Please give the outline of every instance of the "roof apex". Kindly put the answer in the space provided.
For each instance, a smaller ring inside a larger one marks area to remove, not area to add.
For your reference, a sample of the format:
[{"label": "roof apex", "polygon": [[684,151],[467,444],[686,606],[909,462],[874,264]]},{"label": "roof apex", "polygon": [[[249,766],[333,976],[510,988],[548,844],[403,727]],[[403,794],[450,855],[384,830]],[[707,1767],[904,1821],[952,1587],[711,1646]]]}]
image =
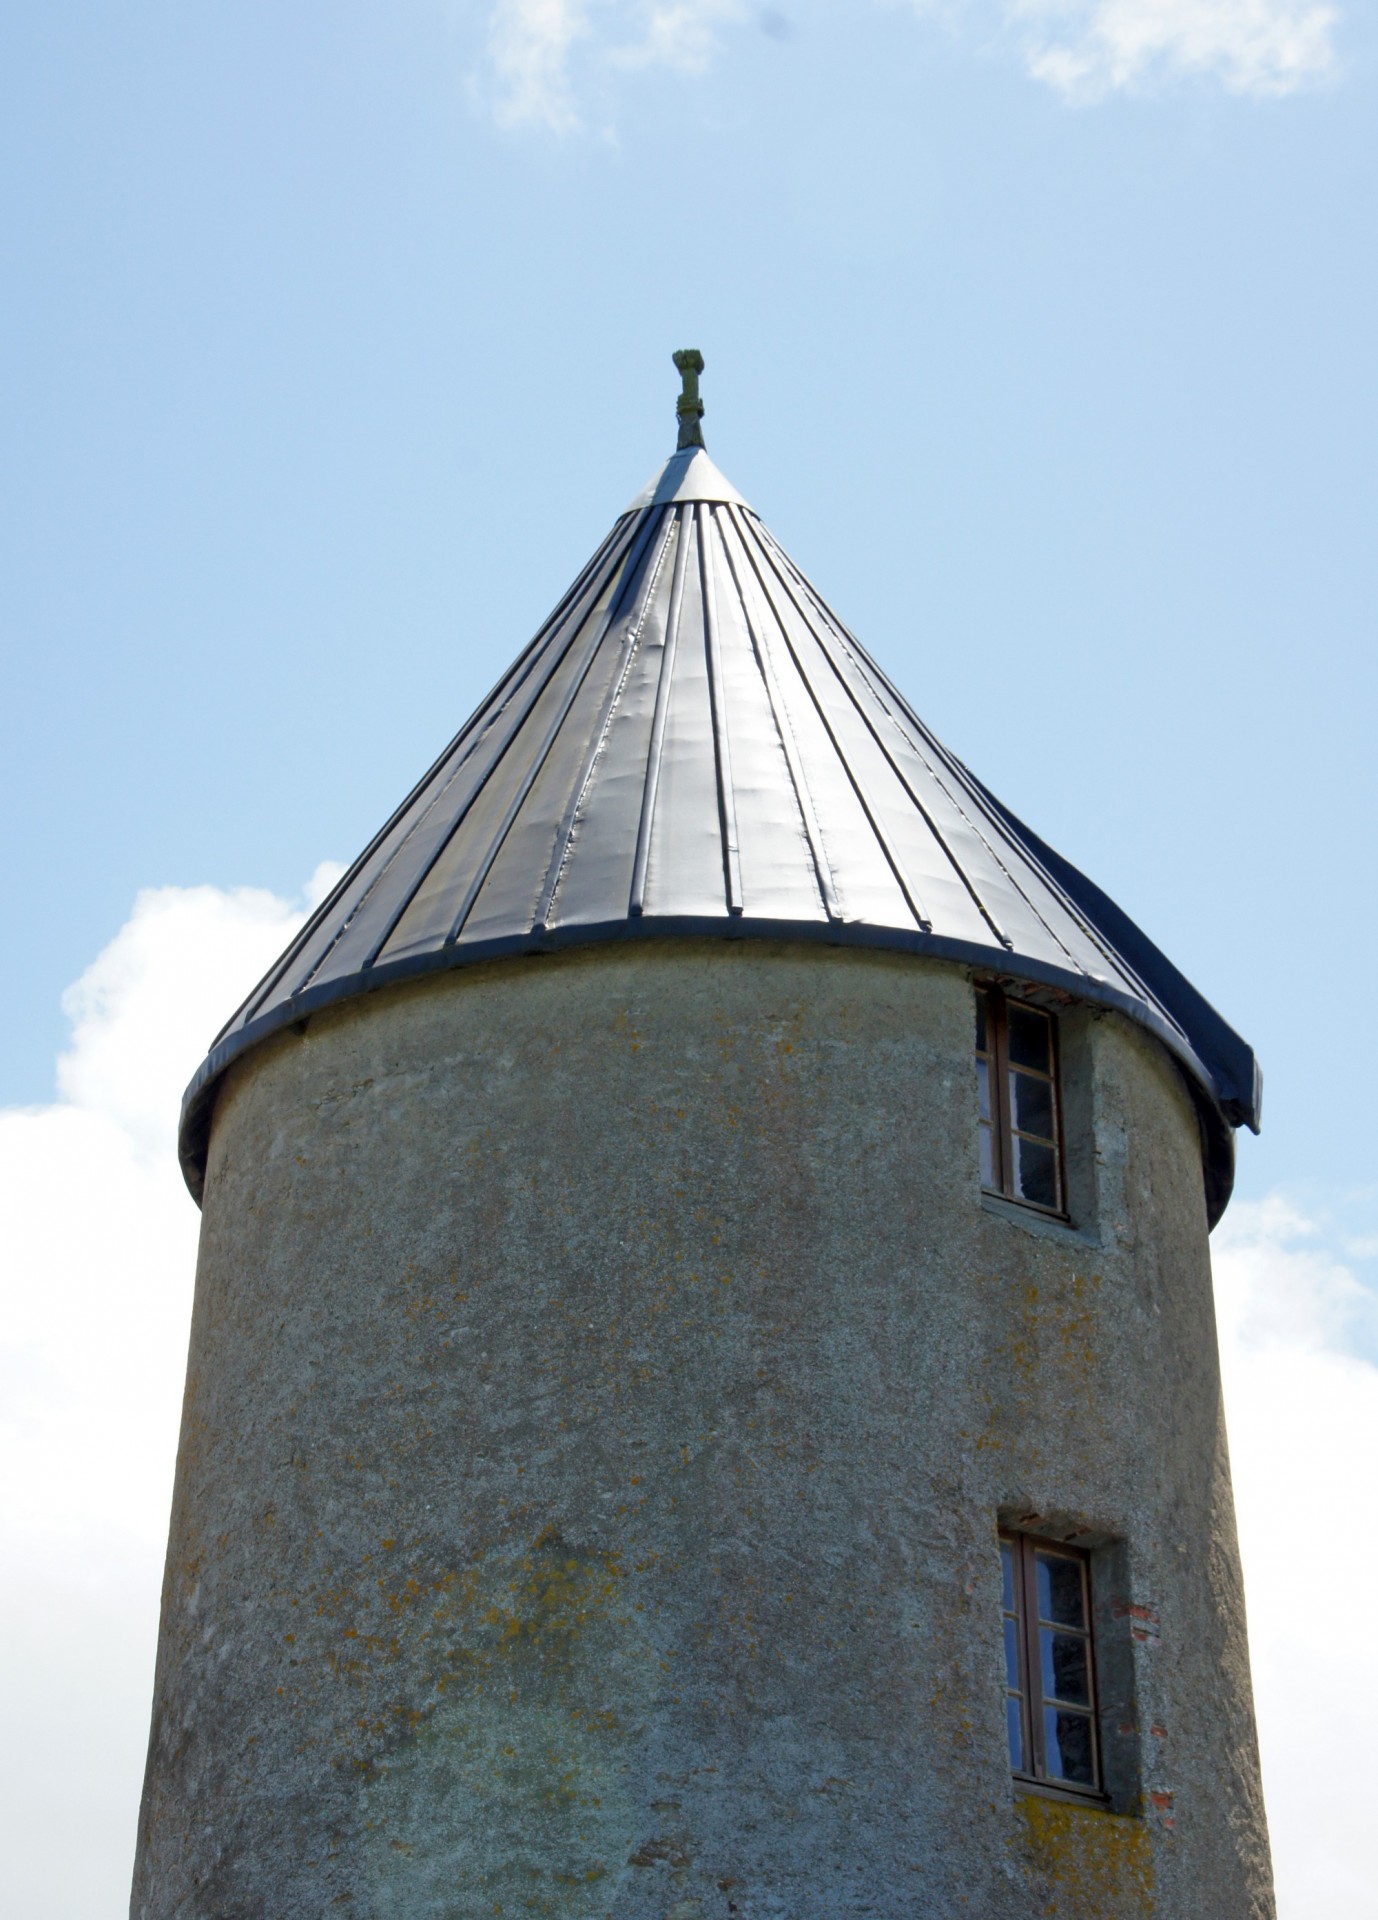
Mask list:
[{"label": "roof apex", "polygon": [[739,491],[729,482],[702,447],[679,450],[670,457],[625,510],[634,512],[653,507],[696,502],[750,506]]}]

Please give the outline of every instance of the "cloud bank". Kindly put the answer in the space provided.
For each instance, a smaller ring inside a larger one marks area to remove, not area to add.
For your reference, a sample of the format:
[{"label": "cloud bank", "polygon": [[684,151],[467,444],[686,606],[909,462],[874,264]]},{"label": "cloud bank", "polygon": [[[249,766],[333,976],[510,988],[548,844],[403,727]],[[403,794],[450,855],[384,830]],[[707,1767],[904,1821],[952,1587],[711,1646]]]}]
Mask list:
[{"label": "cloud bank", "polygon": [[1378,1665],[1369,1624],[1378,1583],[1378,1539],[1365,1507],[1368,1483],[1378,1456],[1378,1369],[1362,1352],[1373,1351],[1375,1301],[1314,1221],[1276,1197],[1264,1203],[1233,1205],[1213,1238],[1213,1259],[1236,1507],[1245,1572],[1252,1663],[1281,1920],[1366,1920],[1373,1912],[1373,1871],[1366,1849],[1368,1784],[1373,1774],[1373,1729],[1378,1723]]},{"label": "cloud bank", "polygon": [[748,11],[741,0],[496,0],[488,19],[488,51],[494,117],[506,128],[538,127],[559,135],[579,131],[585,120],[577,96],[594,91],[610,73],[660,67],[692,75],[706,71],[718,49],[719,29],[742,22]]},{"label": "cloud bank", "polygon": [[114,1920],[126,1911],[151,1693],[157,1614],[185,1360],[198,1222],[175,1162],[175,1126],[182,1089],[218,1026],[255,983],[339,870],[323,866],[299,903],[256,889],[164,888],[140,893],[127,924],[64,998],[72,1042],[58,1063],[59,1100],[45,1107],[0,1109],[0,1220],[3,1224],[3,1317],[0,1321],[0,1639],[5,1647],[5,1740],[0,1746],[0,1822],[5,1833],[5,1910],[22,1920]]},{"label": "cloud bank", "polygon": [[[1183,80],[1211,83],[1233,95],[1264,99],[1289,94],[1331,77],[1337,69],[1335,37],[1340,11],[1327,0],[955,0],[909,0],[916,15],[940,15],[959,34],[968,26],[1013,48],[1029,76],[1071,101],[1085,103]],[[569,135],[585,127],[591,101],[600,106],[615,75],[658,67],[691,75],[707,72],[731,31],[750,26],[775,39],[788,37],[793,17],[779,8],[747,4],[747,0],[491,0],[487,16],[487,61],[482,92],[500,125]]]},{"label": "cloud bank", "polygon": [[[0,1613],[9,1669],[0,1792],[6,1838],[6,1908],[22,1920],[111,1920],[125,1911],[148,1721],[158,1600],[185,1355],[198,1217],[175,1168],[174,1128],[181,1089],[212,1033],[276,955],[337,871],[322,868],[298,903],[253,889],[167,888],[140,893],[128,923],[65,997],[72,1042],[58,1065],[59,1100],[46,1107],[0,1110],[0,1215],[6,1234],[0,1376],[0,1440],[4,1453]],[[1377,1345],[1376,1304],[1321,1226],[1281,1200],[1233,1206],[1215,1240],[1218,1313],[1264,1762],[1283,1920],[1366,1920],[1372,1912],[1366,1814],[1378,1680],[1368,1619],[1378,1582],[1378,1538],[1358,1495],[1378,1454],[1378,1368],[1362,1355]]]},{"label": "cloud bank", "polygon": [[1262,99],[1291,93],[1332,75],[1336,65],[1334,38],[1338,10],[1322,0],[1007,0],[1006,19],[1032,77],[1053,87],[1069,100],[1087,102],[1175,79],[1213,80],[1227,92]]}]

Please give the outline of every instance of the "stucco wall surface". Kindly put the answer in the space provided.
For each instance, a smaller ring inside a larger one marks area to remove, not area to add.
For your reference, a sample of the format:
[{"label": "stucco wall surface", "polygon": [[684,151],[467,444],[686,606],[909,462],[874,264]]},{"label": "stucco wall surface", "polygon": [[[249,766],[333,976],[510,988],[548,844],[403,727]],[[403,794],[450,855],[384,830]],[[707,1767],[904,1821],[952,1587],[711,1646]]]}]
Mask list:
[{"label": "stucco wall surface", "polygon": [[[570,1920],[957,1920],[1267,1920],[1271,1902],[1218,1379],[1196,1117],[1176,1070],[1153,1042],[1113,1015],[1065,1021],[1076,1227],[1034,1229],[978,1194],[971,984],[958,968],[887,954],[681,943],[506,962],[375,995],[268,1043],[233,1070],[215,1113],[133,1911],[138,1920],[351,1914],[363,1920],[562,1916]],[[1071,1531],[1092,1547],[1112,1810],[1013,1793],[1005,1748],[997,1518]]]}]

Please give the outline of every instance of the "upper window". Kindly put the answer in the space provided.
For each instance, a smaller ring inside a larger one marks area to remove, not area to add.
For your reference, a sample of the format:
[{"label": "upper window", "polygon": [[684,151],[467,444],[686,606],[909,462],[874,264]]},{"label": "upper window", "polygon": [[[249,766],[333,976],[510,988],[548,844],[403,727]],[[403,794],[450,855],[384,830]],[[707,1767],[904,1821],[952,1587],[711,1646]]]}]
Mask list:
[{"label": "upper window", "polygon": [[1065,1213],[1056,1050],[1055,1017],[1040,1008],[1010,998],[994,985],[976,991],[976,1054],[980,1101],[981,1183],[986,1190],[1056,1215]]},{"label": "upper window", "polygon": [[1089,1566],[1087,1555],[1028,1534],[1001,1534],[1000,1549],[1002,1555],[1007,1729],[1011,1767],[1016,1776],[1084,1794],[1100,1794],[1101,1780],[1090,1613]]}]

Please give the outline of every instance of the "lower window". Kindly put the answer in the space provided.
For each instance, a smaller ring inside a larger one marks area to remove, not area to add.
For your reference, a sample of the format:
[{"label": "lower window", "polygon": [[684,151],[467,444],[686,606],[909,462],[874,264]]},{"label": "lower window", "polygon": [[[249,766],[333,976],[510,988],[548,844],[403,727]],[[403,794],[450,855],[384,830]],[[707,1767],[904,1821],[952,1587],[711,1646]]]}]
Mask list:
[{"label": "lower window", "polygon": [[999,1540],[1002,1559],[1007,1732],[1011,1766],[1015,1776],[1083,1795],[1099,1796],[1102,1790],[1090,1608],[1089,1560],[1084,1553],[1029,1534],[1002,1533]]}]

